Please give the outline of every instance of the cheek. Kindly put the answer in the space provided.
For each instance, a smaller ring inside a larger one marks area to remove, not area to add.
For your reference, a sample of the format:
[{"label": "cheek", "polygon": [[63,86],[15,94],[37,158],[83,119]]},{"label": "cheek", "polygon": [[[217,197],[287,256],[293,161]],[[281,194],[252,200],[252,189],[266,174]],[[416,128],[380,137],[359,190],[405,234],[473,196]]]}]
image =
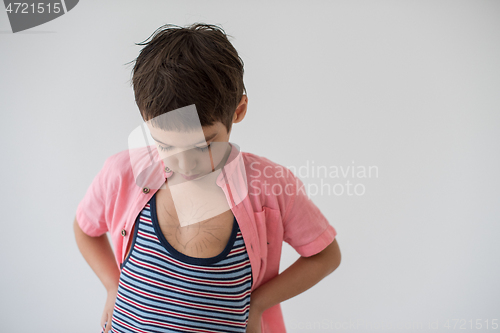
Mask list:
[{"label": "cheek", "polygon": [[208,151],[206,152],[204,152],[198,156],[197,163],[200,168],[201,169],[206,170],[211,169],[211,166],[210,155]]},{"label": "cheek", "polygon": [[214,142],[211,147],[211,151],[213,160],[215,165],[219,164],[224,157],[229,146],[227,142]]}]

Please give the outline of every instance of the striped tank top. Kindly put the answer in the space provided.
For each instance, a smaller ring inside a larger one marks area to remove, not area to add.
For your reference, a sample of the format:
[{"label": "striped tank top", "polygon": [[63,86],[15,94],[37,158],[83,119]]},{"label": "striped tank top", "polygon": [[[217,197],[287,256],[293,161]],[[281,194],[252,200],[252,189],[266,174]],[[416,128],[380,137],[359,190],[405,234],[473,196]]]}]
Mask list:
[{"label": "striped tank top", "polygon": [[252,279],[250,262],[237,221],[234,219],[232,233],[224,250],[218,256],[207,258],[197,258],[188,256],[176,250],[168,243],[161,230],[157,219],[155,199],[156,193],[145,206],[137,218],[130,251],[122,265],[110,332],[142,332],[146,333],[187,332],[213,333],[230,332],[245,332],[249,313]]}]

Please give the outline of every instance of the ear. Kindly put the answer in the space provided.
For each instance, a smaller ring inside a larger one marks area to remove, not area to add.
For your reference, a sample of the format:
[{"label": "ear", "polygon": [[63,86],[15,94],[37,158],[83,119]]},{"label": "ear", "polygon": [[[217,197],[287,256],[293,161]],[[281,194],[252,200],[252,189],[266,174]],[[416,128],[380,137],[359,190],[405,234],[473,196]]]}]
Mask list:
[{"label": "ear", "polygon": [[244,118],[246,114],[248,102],[248,98],[246,95],[242,95],[241,101],[235,111],[233,118],[233,123],[237,123],[241,122]]}]

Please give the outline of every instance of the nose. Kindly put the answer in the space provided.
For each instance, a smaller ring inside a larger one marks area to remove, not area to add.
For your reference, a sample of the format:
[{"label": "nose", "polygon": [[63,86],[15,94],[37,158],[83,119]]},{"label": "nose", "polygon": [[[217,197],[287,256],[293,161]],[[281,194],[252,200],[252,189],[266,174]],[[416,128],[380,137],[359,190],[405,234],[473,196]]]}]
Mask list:
[{"label": "nose", "polygon": [[176,156],[179,169],[181,169],[179,171],[184,174],[189,175],[195,168],[197,163],[192,153],[188,151],[185,151],[180,153]]}]

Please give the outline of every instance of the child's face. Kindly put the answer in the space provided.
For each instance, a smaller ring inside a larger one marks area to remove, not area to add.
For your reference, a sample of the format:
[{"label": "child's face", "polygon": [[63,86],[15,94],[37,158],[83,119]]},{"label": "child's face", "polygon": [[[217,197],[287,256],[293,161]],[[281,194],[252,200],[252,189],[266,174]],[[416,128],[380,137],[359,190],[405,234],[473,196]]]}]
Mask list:
[{"label": "child's face", "polygon": [[195,180],[200,178],[223,166],[219,165],[228,155],[230,151],[229,138],[226,128],[221,122],[218,122],[211,126],[202,127],[198,130],[188,132],[172,131],[166,131],[152,126],[148,122],[148,127],[157,147],[160,158],[164,161],[164,165],[177,174],[187,180]]}]

